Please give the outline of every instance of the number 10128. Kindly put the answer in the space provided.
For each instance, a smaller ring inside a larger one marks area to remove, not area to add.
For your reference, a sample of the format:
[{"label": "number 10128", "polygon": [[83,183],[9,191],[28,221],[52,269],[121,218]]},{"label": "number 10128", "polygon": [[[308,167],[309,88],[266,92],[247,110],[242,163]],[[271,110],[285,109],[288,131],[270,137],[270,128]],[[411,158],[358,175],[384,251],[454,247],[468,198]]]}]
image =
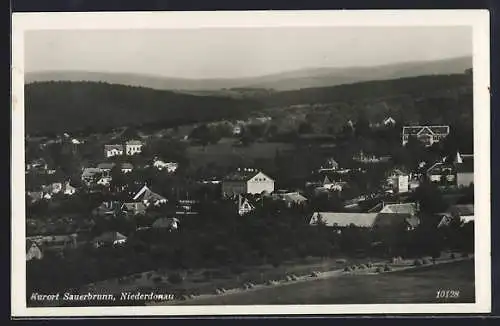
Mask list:
[{"label": "number 10128", "polygon": [[439,299],[458,298],[460,297],[460,291],[458,290],[440,290],[436,291],[436,298]]}]

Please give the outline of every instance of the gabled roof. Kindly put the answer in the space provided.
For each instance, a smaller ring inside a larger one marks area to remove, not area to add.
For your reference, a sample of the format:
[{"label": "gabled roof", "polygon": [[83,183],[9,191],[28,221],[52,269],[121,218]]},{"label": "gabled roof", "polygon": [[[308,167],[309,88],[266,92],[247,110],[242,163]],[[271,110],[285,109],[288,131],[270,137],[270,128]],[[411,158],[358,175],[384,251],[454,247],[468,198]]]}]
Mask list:
[{"label": "gabled roof", "polygon": [[133,165],[130,163],[122,163],[121,165],[121,169],[133,169]]},{"label": "gabled roof", "polygon": [[325,222],[327,226],[347,227],[353,225],[359,227],[372,227],[373,224],[377,216],[377,213],[351,213],[329,212],[315,212],[312,217],[309,224],[313,225],[317,224],[318,217]]},{"label": "gabled roof", "polygon": [[102,173],[102,170],[98,168],[94,168],[90,167],[89,168],[85,168],[82,173],[82,177],[91,177],[95,175],[95,174],[99,174]]},{"label": "gabled roof", "polygon": [[123,149],[123,145],[119,144],[108,144],[104,145],[105,150],[108,151],[115,149],[120,150],[122,151]]},{"label": "gabled roof", "polygon": [[452,165],[439,161],[430,166],[426,171],[427,174],[442,174],[445,170],[449,170],[452,169]]},{"label": "gabled roof", "polygon": [[102,162],[104,163],[100,163],[97,165],[97,169],[101,169],[105,170],[108,169],[112,169],[116,164],[112,162]]},{"label": "gabled roof", "polygon": [[417,212],[417,205],[414,203],[402,203],[400,204],[391,204],[385,205],[379,213],[383,213],[402,214],[406,214],[415,215]]},{"label": "gabled roof", "polygon": [[248,181],[254,177],[258,174],[261,173],[265,176],[271,180],[274,180],[260,171],[255,169],[238,169],[238,170],[231,173],[227,175],[224,179],[224,181]]},{"label": "gabled roof", "polygon": [[303,202],[307,201],[307,198],[297,192],[293,192],[291,193],[287,193],[283,195],[283,199],[288,202]]},{"label": "gabled roof", "polygon": [[401,213],[378,213],[376,219],[374,223],[374,227],[391,227],[399,225],[404,225],[404,224],[408,225],[412,227],[417,227],[420,222],[419,218],[411,214]]},{"label": "gabled roof", "polygon": [[126,145],[143,145],[143,142],[139,140],[130,140],[126,142]]},{"label": "gabled roof", "polygon": [[119,240],[125,240],[128,238],[127,237],[120,233],[115,231],[116,232],[106,232],[95,238],[94,241],[111,242],[113,242]]},{"label": "gabled roof", "polygon": [[146,210],[146,206],[141,202],[126,202],[128,203],[123,203],[122,208],[128,211],[134,211],[145,212]]},{"label": "gabled roof", "polygon": [[166,200],[166,198],[156,193],[149,189],[147,185],[144,185],[137,193],[133,198],[133,200],[150,201],[162,200]]},{"label": "gabled roof", "polygon": [[431,134],[437,134],[441,135],[448,134],[449,132],[449,126],[423,126],[419,125],[421,126],[404,126],[403,129],[403,135],[417,135],[423,132],[427,132]]}]

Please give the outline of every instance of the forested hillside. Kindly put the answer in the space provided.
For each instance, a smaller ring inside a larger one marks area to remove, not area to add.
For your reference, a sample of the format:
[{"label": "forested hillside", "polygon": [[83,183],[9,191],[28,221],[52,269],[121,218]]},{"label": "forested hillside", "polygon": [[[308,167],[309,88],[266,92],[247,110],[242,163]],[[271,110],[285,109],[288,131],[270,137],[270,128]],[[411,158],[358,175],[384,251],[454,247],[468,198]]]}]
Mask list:
[{"label": "forested hillside", "polygon": [[237,100],[225,97],[206,96],[202,97],[137,87],[94,82],[40,82],[25,85],[26,131],[30,133],[58,132],[80,130],[99,130],[126,125],[156,124],[170,126],[200,121],[208,121],[229,118],[238,118],[260,106],[249,100]]},{"label": "forested hillside", "polygon": [[29,134],[84,130],[95,131],[127,125],[132,126],[148,125],[166,127],[197,122],[242,118],[254,111],[259,110],[270,112],[278,120],[295,119],[298,115],[306,116],[306,120],[316,126],[320,132],[328,132],[342,127],[348,119],[356,119],[361,113],[372,121],[379,121],[388,115],[400,122],[459,124],[472,124],[472,74],[465,74],[426,76],[367,82],[329,87],[304,89],[293,91],[263,93],[251,98],[233,98],[218,96],[192,95],[128,86],[94,82],[43,82],[30,84],[25,86],[26,130]]}]

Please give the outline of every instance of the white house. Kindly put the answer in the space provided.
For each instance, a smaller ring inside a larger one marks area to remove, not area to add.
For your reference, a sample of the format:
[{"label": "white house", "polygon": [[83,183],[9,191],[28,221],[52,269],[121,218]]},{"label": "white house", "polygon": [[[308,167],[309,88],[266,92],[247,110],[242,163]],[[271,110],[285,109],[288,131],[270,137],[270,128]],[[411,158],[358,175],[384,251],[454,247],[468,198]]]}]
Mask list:
[{"label": "white house", "polygon": [[387,117],[387,118],[383,120],[384,127],[385,126],[394,126],[396,122],[392,117]]},{"label": "white house", "polygon": [[131,141],[127,141],[125,145],[126,149],[126,155],[133,155],[138,154],[142,152],[143,143],[141,141],[137,140],[129,140]]},{"label": "white house", "polygon": [[153,166],[159,170],[161,170],[159,171],[165,170],[169,173],[174,173],[178,168],[178,163],[174,162],[165,162],[161,160],[157,159],[155,159],[153,163]]},{"label": "white house", "polygon": [[123,155],[124,151],[123,145],[119,144],[113,144],[111,145],[104,145],[104,149],[105,157],[107,158],[115,156],[119,156]]},{"label": "white house", "polygon": [[387,179],[387,184],[394,190],[399,193],[405,193],[409,191],[409,175],[398,169],[394,169],[389,175]]},{"label": "white house", "polygon": [[245,168],[243,169],[239,169],[225,177],[222,183],[222,196],[235,196],[241,194],[260,194],[263,192],[272,193],[274,190],[275,181],[270,177],[259,171],[254,169]]},{"label": "white house", "polygon": [[129,163],[122,163],[121,166],[121,172],[124,173],[129,173],[133,171],[133,165]]},{"label": "white house", "polygon": [[430,146],[435,143],[439,142],[448,136],[450,132],[450,126],[404,126],[402,136],[402,145],[404,146],[407,144],[410,137],[414,137],[421,142],[426,146]]},{"label": "white house", "polygon": [[67,195],[71,195],[75,194],[76,190],[76,188],[72,186],[71,186],[69,181],[67,181],[64,185],[63,190],[63,194]]}]

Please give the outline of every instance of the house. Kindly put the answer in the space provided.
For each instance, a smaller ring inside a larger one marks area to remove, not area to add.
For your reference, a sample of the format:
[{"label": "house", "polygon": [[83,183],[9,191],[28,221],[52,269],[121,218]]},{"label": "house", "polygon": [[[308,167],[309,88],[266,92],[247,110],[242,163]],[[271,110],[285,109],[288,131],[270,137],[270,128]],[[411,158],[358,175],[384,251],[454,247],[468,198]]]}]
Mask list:
[{"label": "house", "polygon": [[238,194],[238,214],[241,216],[249,213],[255,209],[255,205],[250,202],[249,198],[245,197],[240,194],[239,196]]},{"label": "house", "polygon": [[139,201],[143,202],[146,206],[152,205],[155,206],[159,206],[166,203],[167,199],[164,197],[150,190],[147,185],[144,185],[133,197],[134,202],[135,201]]},{"label": "house", "polygon": [[72,186],[71,185],[69,181],[66,181],[63,187],[63,194],[66,195],[70,196],[76,193],[76,188]]},{"label": "house", "polygon": [[474,204],[468,204],[466,205],[454,205],[449,208],[445,213],[438,214],[441,218],[437,228],[449,225],[454,220],[460,221],[461,225],[465,224],[469,222],[474,221]]},{"label": "house", "polygon": [[102,170],[98,168],[85,168],[82,173],[81,180],[88,186],[93,183],[100,179],[103,174]]},{"label": "house", "polygon": [[111,172],[111,171],[116,165],[115,163],[111,162],[104,162],[97,165],[97,169],[100,169],[102,172],[104,176],[109,176]]},{"label": "house", "polygon": [[122,163],[120,166],[121,172],[124,173],[129,173],[133,171],[133,165],[130,163]]},{"label": "house", "polygon": [[48,165],[44,158],[40,158],[38,159],[36,159],[27,164],[26,165],[26,170],[30,171],[33,170],[46,170],[48,169]]},{"label": "house", "polygon": [[155,220],[152,225],[152,228],[157,229],[166,229],[169,231],[177,230],[179,227],[179,219],[178,219],[174,217],[173,218],[163,217],[165,218],[160,218]]},{"label": "house", "polygon": [[55,183],[51,183],[49,186],[45,187],[44,191],[51,194],[57,194],[61,192],[63,188],[63,184],[59,182],[53,182]]},{"label": "house", "polygon": [[373,227],[375,229],[384,229],[403,228],[407,231],[413,230],[421,223],[417,215],[419,210],[418,204],[414,203],[407,203],[387,204],[383,203],[382,208],[378,214],[374,222]]},{"label": "house", "polygon": [[260,194],[263,192],[273,193],[274,189],[274,180],[260,171],[254,169],[244,168],[245,169],[240,169],[226,176],[222,182],[222,197],[231,196],[235,196],[241,194]]},{"label": "house", "polygon": [[371,228],[377,216],[377,213],[355,213],[333,212],[314,212],[310,220],[310,225],[318,225],[324,223],[324,225],[330,227],[339,229],[353,226],[361,228]]},{"label": "house", "polygon": [[276,194],[274,197],[285,202],[285,204],[289,207],[291,207],[295,205],[303,205],[307,203],[308,199],[302,195],[298,192],[283,192]]},{"label": "house", "polygon": [[178,168],[178,163],[174,162],[165,162],[161,160],[157,159],[155,159],[153,163],[153,166],[159,170],[165,170],[169,173],[174,173]]},{"label": "house", "polygon": [[458,151],[454,163],[455,168],[456,172],[456,182],[458,187],[467,187],[474,183],[474,156],[469,154],[470,155],[461,155]]},{"label": "house", "polygon": [[119,144],[112,144],[110,145],[104,145],[104,153],[106,158],[107,158],[115,156],[119,156],[123,155],[124,151],[123,145]]},{"label": "house", "polygon": [[143,143],[139,140],[129,140],[131,141],[127,141],[125,145],[126,151],[126,155],[134,155],[138,154],[142,152]]},{"label": "house", "polygon": [[455,170],[453,166],[447,163],[439,161],[429,167],[426,171],[426,176],[430,182],[443,182],[441,181],[453,182],[455,179]]},{"label": "house", "polygon": [[347,182],[337,181],[332,181],[327,177],[329,176],[325,176],[325,178],[323,181],[322,186],[321,188],[332,191],[342,191]]},{"label": "house", "polygon": [[115,231],[116,232],[106,232],[95,238],[93,241],[95,247],[98,248],[102,246],[109,245],[115,246],[124,244],[127,240],[127,237],[120,233]]},{"label": "house", "polygon": [[144,215],[146,212],[147,206],[142,202],[128,202],[123,204],[121,207],[122,211],[127,214],[130,215],[136,216],[137,215]]},{"label": "house", "polygon": [[398,193],[405,193],[409,191],[409,175],[399,169],[395,169],[391,171],[386,180],[387,185]]},{"label": "house", "polygon": [[338,169],[339,168],[339,164],[332,158],[330,158],[326,160],[326,161],[318,170],[318,172],[334,171]]},{"label": "house", "polygon": [[43,253],[40,247],[35,241],[27,240],[26,243],[26,261],[29,261],[34,259],[39,260],[43,258]]},{"label": "house", "polygon": [[414,137],[421,142],[426,146],[431,146],[435,143],[439,142],[450,134],[450,126],[438,125],[436,126],[404,126],[402,134],[402,145],[405,146],[408,142],[410,137]]},{"label": "house", "polygon": [[383,122],[382,122],[384,126],[389,127],[393,126],[397,123],[396,122],[392,117],[388,117],[384,119]]},{"label": "house", "polygon": [[27,240],[34,242],[39,246],[43,246],[44,249],[49,250],[55,250],[67,248],[76,248],[78,243],[77,242],[78,234],[74,233],[69,234],[49,235],[39,235],[35,236],[27,237]]}]

